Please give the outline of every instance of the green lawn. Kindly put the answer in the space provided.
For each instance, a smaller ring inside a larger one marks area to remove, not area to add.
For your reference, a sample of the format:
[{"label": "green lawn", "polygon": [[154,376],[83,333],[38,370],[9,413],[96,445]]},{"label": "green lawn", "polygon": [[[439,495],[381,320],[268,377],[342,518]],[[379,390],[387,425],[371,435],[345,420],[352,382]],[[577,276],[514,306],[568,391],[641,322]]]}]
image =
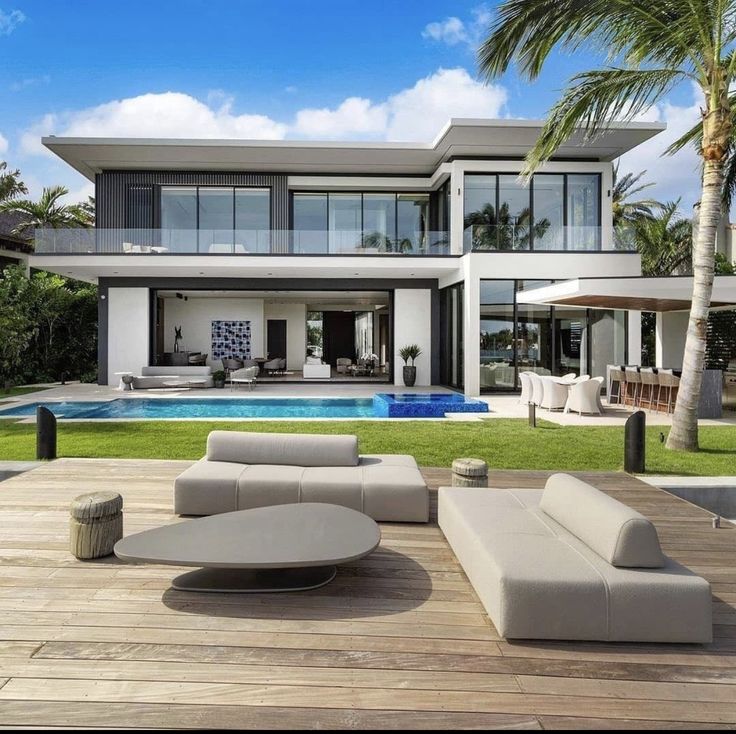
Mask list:
[{"label": "green lawn", "polygon": [[[173,459],[197,459],[204,454],[206,436],[212,429],[270,432],[353,433],[358,434],[362,453],[410,453],[424,466],[449,466],[455,457],[472,456],[485,459],[491,467],[507,469],[604,470],[622,470],[623,427],[564,427],[545,422],[534,430],[524,420],[496,419],[481,423],[408,421],[404,422],[361,421],[349,422],[257,422],[250,423],[182,422],[59,423],[58,448],[60,457]],[[736,427],[701,427],[700,434],[702,451],[694,455],[667,451],[659,441],[660,427],[651,427],[647,437],[647,471],[654,474],[736,475]],[[2,420],[0,424],[0,460],[26,460],[35,458],[35,426]]]}]

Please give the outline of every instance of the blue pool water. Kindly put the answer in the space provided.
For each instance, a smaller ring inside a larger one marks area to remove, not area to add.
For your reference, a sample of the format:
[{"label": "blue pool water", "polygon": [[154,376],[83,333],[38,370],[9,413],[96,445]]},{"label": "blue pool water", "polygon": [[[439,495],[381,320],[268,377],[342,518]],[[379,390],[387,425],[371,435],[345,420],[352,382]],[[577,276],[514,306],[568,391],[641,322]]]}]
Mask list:
[{"label": "blue pool water", "polygon": [[[373,398],[356,399],[340,398],[313,399],[309,398],[228,398],[219,399],[193,398],[178,399],[172,398],[121,398],[110,401],[35,402],[18,405],[0,411],[0,417],[33,417],[38,406],[48,407],[57,417],[71,419],[117,419],[266,418],[363,418],[386,417],[442,417],[445,412],[479,411],[487,408],[486,404],[466,400],[463,395],[447,394],[378,395]],[[392,402],[407,406],[407,411],[388,412],[383,409],[383,398],[390,398]]]}]

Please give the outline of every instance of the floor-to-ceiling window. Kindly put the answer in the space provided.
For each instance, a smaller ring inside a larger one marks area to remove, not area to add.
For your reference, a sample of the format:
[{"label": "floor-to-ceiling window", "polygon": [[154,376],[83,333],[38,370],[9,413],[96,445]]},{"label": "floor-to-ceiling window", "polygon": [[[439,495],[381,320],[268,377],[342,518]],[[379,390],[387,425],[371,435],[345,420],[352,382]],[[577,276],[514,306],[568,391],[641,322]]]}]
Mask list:
[{"label": "floor-to-ceiling window", "polygon": [[460,283],[440,290],[440,378],[441,384],[462,390],[464,384],[463,309],[464,285]]},{"label": "floor-to-ceiling window", "polygon": [[[421,193],[368,192],[295,192],[292,196],[292,251],[302,254],[319,254],[363,251],[367,253],[390,252],[416,253],[425,252],[435,246],[435,239],[430,237],[429,226],[430,194]],[[443,242],[438,238],[440,250]]]},{"label": "floor-to-ceiling window", "polygon": [[522,251],[586,250],[592,251],[601,249],[600,211],[601,179],[599,174],[535,174],[529,182],[522,182],[516,174],[466,173],[464,179],[464,245],[466,250]]},{"label": "floor-to-ceiling window", "polygon": [[480,280],[480,321],[479,326],[480,356],[479,373],[481,390],[486,392],[518,389],[518,373],[524,371],[533,371],[540,375],[589,374],[593,376],[605,376],[607,364],[624,364],[627,359],[627,326],[626,312],[517,303],[517,293],[549,284],[553,281],[502,280]]},{"label": "floor-to-ceiling window", "polygon": [[160,204],[161,244],[174,252],[232,253],[241,254],[268,251],[270,243],[270,190],[244,187],[162,186]]}]

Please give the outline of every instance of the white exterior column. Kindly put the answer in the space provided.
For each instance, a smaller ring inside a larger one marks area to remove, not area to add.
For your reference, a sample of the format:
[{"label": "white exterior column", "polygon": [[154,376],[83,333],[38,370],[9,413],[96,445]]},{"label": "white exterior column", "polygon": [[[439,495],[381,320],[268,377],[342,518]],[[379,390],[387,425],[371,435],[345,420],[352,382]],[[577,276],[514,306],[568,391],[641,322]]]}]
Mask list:
[{"label": "white exterior column", "polygon": [[631,365],[641,365],[642,342],[641,337],[641,311],[627,311],[628,326],[627,363]]},{"label": "white exterior column", "polygon": [[480,280],[478,276],[471,273],[469,266],[470,258],[466,258],[463,309],[464,383],[464,391],[466,396],[475,397],[480,396]]},{"label": "white exterior column", "polygon": [[150,309],[148,288],[122,288],[110,287],[107,293],[108,305],[107,352],[107,384],[117,386],[121,378],[114,373],[126,371],[139,374],[142,367],[149,364],[150,334]]},{"label": "white exterior column", "polygon": [[431,386],[432,337],[431,328],[431,291],[427,289],[395,289],[394,294],[394,349],[393,360],[394,382],[395,386],[403,386],[403,362],[398,353],[402,347],[412,344],[418,344],[422,351],[415,363],[417,370],[416,386]]},{"label": "white exterior column", "polygon": [[450,239],[451,253],[456,255],[463,254],[464,218],[464,171],[461,165],[457,161],[452,163],[450,182]]},{"label": "white exterior column", "polygon": [[689,318],[689,312],[666,312],[656,314],[656,367],[680,369],[682,365]]}]

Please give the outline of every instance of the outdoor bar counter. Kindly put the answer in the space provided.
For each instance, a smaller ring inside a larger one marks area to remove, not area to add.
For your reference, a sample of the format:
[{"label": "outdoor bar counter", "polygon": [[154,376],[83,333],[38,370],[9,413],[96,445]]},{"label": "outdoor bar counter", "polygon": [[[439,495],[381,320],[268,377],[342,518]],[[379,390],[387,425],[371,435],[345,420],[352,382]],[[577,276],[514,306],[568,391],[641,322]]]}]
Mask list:
[{"label": "outdoor bar counter", "polygon": [[[706,369],[703,374],[703,378],[698,413],[698,417],[702,419],[713,419],[722,417],[723,385],[723,375],[722,370]],[[641,368],[629,365],[608,365],[606,382],[607,388],[607,395],[611,396],[611,369],[639,369]],[[672,369],[673,374],[679,377],[682,373],[682,369]],[[655,373],[664,368],[652,368]]]}]

